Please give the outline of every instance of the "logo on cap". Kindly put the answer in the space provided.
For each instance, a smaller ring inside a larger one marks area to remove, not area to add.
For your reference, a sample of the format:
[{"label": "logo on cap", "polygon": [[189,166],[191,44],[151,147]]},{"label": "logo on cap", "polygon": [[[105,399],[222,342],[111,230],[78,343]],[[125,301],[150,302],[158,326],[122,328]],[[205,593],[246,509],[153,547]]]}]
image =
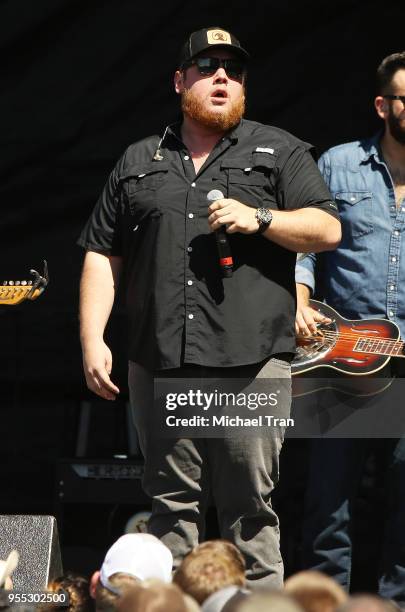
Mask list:
[{"label": "logo on cap", "polygon": [[228,44],[232,44],[230,35],[228,32],[221,30],[209,30],[207,33],[207,38],[209,45]]}]

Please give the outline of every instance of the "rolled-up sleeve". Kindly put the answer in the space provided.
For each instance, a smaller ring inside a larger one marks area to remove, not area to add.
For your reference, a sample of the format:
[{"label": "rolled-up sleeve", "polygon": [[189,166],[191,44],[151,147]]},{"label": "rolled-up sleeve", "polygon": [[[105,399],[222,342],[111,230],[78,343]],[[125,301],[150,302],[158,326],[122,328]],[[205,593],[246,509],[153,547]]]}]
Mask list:
[{"label": "rolled-up sleeve", "polygon": [[298,283],[307,285],[311,290],[312,294],[314,294],[315,288],[315,277],[316,255],[315,253],[307,253],[301,257],[297,261],[295,271],[295,282]]}]

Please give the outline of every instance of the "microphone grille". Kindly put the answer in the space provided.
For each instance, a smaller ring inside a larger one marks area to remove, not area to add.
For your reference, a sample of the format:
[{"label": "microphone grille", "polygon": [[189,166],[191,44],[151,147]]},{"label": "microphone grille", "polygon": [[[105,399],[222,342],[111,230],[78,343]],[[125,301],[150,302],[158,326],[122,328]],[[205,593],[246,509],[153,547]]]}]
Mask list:
[{"label": "microphone grille", "polygon": [[207,200],[212,202],[221,199],[225,198],[224,197],[223,193],[218,189],[213,189],[209,191],[207,195]]}]

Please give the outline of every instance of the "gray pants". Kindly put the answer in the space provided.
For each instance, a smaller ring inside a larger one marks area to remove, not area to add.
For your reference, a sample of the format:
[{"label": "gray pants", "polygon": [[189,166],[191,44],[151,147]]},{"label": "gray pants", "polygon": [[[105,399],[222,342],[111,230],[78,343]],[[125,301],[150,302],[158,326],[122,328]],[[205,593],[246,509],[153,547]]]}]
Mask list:
[{"label": "gray pants", "polygon": [[[216,507],[221,537],[232,541],[245,556],[247,568],[246,576],[250,586],[267,586],[279,588],[283,585],[283,563],[280,555],[278,518],[271,506],[270,495],[279,477],[279,457],[284,435],[269,432],[255,436],[225,436],[221,438],[166,439],[157,434],[154,428],[147,426],[147,416],[153,405],[154,397],[154,373],[133,362],[129,362],[129,388],[134,420],[145,461],[143,485],[146,492],[152,499],[152,513],[147,530],[163,541],[171,550],[177,567],[184,556],[204,538],[207,503],[211,494]],[[229,368],[208,368],[195,366],[155,372],[155,377],[182,378],[224,377],[248,379],[253,382],[257,378],[290,379],[290,364],[286,360],[274,357],[259,364]],[[283,409],[289,413],[291,380],[288,380],[288,406]]]}]

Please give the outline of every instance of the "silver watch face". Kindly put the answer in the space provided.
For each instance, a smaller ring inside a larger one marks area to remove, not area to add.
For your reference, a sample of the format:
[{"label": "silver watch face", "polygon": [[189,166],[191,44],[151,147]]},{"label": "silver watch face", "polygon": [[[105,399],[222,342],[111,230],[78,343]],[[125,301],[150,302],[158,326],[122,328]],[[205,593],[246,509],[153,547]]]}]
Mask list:
[{"label": "silver watch face", "polygon": [[271,223],[272,219],[272,214],[270,209],[266,208],[259,208],[256,213],[256,217],[259,223],[265,225],[267,225]]}]

